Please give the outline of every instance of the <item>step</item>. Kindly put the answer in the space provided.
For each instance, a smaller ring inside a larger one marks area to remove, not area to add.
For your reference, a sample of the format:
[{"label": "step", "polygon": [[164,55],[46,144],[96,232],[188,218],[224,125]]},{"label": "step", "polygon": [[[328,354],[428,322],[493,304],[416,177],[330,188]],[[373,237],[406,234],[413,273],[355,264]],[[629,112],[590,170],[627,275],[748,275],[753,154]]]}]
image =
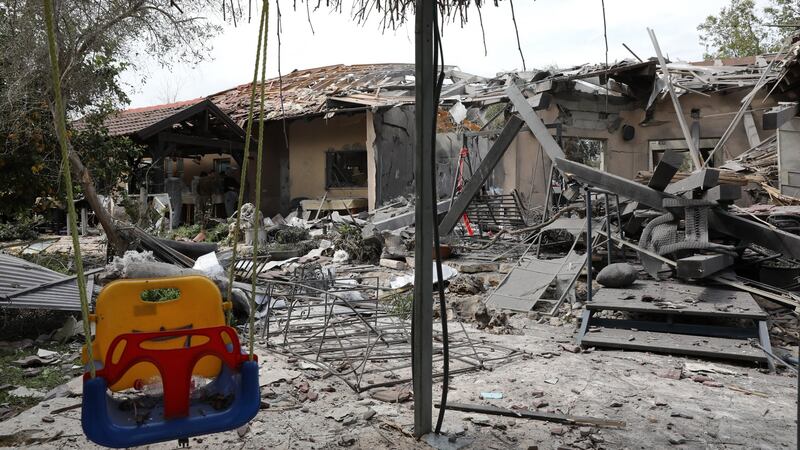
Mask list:
[{"label": "step", "polygon": [[763,362],[767,362],[767,358],[761,350],[751,345],[747,340],[669,333],[665,333],[625,329],[601,328],[592,330],[585,334],[581,342],[584,347],[593,346],[652,352],[657,353],[668,353],[704,357]]}]

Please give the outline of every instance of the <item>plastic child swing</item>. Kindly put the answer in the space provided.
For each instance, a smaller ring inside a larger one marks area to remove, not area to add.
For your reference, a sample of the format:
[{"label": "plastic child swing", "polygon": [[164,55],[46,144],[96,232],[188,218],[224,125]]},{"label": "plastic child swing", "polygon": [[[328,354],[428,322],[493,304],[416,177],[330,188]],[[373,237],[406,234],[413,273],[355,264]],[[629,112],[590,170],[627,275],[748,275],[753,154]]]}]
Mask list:
[{"label": "plastic child swing", "polygon": [[[175,439],[185,440],[192,436],[234,429],[246,424],[257,414],[260,404],[257,360],[243,352],[235,329],[226,326],[221,295],[215,284],[205,277],[190,276],[147,280],[119,280],[108,284],[98,296],[94,315],[89,318],[96,323],[96,335],[92,345],[97,368],[94,379],[89,372],[84,377],[82,424],[86,436],[95,443],[110,447],[128,447]],[[116,399],[107,393],[145,386],[159,375],[163,388],[163,399],[138,399],[143,403],[134,408],[136,400]],[[145,302],[140,297],[144,290],[175,288],[181,292],[179,298],[161,302]],[[191,392],[193,376],[215,379],[201,389]]]},{"label": "plastic child swing", "polygon": [[[249,323],[249,353],[242,349],[236,330],[226,324],[225,309],[230,322],[230,303],[222,303],[222,296],[215,284],[206,278],[197,276],[141,280],[120,280],[108,284],[98,296],[94,314],[90,315],[76,223],[68,144],[53,20],[52,0],[44,0],[44,10],[55,101],[55,123],[60,144],[70,226],[85,335],[88,341],[84,349],[85,372],[82,411],[82,426],[87,438],[98,444],[117,448],[143,445],[176,439],[186,444],[189,437],[235,429],[247,423],[257,414],[260,404],[257,360],[253,352],[255,308],[251,297]],[[268,1],[263,3],[244,149],[249,149],[252,133],[253,111],[259,67],[261,71],[261,115],[264,111],[268,10]],[[144,409],[135,400],[117,399],[108,393],[146,386],[158,377],[164,386],[161,398],[146,398],[152,402]],[[145,302],[141,295],[144,290],[178,288],[179,298],[161,302]],[[233,234],[233,258],[235,262],[239,237],[241,209],[244,198],[245,180],[243,175],[240,188],[236,224]],[[263,121],[259,123],[255,192],[260,192],[263,145]],[[192,392],[194,376],[214,379],[210,383]],[[231,298],[234,264],[229,271],[227,298]],[[247,173],[248,158],[244,155],[241,171]],[[96,324],[96,335],[92,341],[90,321]],[[258,254],[258,242],[253,247],[254,265]],[[255,207],[260,210],[260,196],[256,196]],[[257,275],[254,271],[252,283],[254,292]]]}]

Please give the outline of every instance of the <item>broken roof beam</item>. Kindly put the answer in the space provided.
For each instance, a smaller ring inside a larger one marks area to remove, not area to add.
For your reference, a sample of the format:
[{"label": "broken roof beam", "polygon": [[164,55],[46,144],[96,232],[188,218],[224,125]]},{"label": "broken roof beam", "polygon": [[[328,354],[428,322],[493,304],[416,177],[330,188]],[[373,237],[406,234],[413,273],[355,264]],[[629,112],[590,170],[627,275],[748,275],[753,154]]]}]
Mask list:
[{"label": "broken roof beam", "polygon": [[[785,232],[761,223],[731,213],[717,208],[712,208],[709,212],[709,227],[714,230],[736,238],[742,241],[759,245],[781,253],[785,256],[800,260],[800,236]],[[658,210],[664,210],[663,200],[678,198],[672,194],[657,191],[639,183],[574,162],[559,158],[556,162],[557,167],[563,172],[567,173],[585,183],[599,188],[617,193],[621,196],[638,202]]]},{"label": "broken roof beam", "polygon": [[[475,172],[451,206],[439,226],[439,235],[446,235],[453,229],[464,213],[472,200],[478,193],[521,129],[524,121],[514,114],[509,120]],[[549,135],[545,128],[545,134]]]},{"label": "broken roof beam", "polygon": [[720,171],[716,169],[703,169],[695,172],[683,179],[671,184],[664,189],[664,192],[672,194],[682,194],[696,189],[705,190],[709,189],[715,186],[719,183]]},{"label": "broken roof beam", "polygon": [[[656,166],[650,179],[647,184],[647,186],[658,191],[663,191],[670,183],[672,179],[679,170],[684,158],[683,154],[669,147],[664,153]],[[644,221],[644,217],[639,217],[632,213],[640,208],[636,201],[627,204],[624,214],[632,214],[625,227],[625,233],[632,234],[639,230]]]},{"label": "broken roof beam", "polygon": [[652,42],[658,58],[660,67],[664,75],[664,79],[671,97],[678,121],[683,134],[689,148],[691,158],[695,168],[699,170],[703,165],[700,154],[691,135],[690,131],[683,115],[682,109],[670,77],[670,74],[666,63],[653,30],[648,28],[648,32]]},{"label": "broken roof beam", "polygon": [[800,113],[800,103],[795,102],[793,103],[781,103],[777,106],[770,109],[763,114],[763,123],[762,125],[764,130],[774,130],[779,128],[796,115]]},{"label": "broken roof beam", "polygon": [[670,183],[672,179],[679,170],[683,162],[684,157],[682,153],[670,148],[668,148],[664,153],[656,166],[650,179],[647,184],[648,187],[660,191],[664,191]]},{"label": "broken roof beam", "polygon": [[616,193],[620,196],[637,202],[658,210],[664,210],[662,204],[664,198],[675,198],[675,196],[658,191],[649,187],[613,174],[597,170],[588,166],[562,158],[557,158],[555,161],[556,166],[563,172],[572,175],[576,178],[592,186]]},{"label": "broken roof beam", "polygon": [[565,157],[564,152],[547,129],[544,123],[535,113],[534,109],[516,85],[512,84],[506,90],[506,94],[515,107],[525,123],[539,142],[551,161],[555,161],[555,159]]}]

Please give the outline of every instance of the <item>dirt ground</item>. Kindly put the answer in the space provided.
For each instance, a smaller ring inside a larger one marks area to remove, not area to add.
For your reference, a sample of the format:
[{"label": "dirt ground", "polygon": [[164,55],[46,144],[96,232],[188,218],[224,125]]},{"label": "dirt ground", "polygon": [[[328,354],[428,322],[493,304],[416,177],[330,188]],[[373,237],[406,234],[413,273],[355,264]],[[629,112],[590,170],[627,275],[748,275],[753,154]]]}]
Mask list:
[{"label": "dirt ground", "polygon": [[[448,401],[544,411],[625,421],[625,428],[567,426],[531,420],[447,411],[442,431],[456,440],[438,448],[518,449],[622,449],[678,448],[683,449],[797,449],[797,377],[765,373],[765,369],[717,361],[711,362],[672,356],[620,351],[570,352],[574,329],[537,323],[517,315],[510,322],[516,334],[492,334],[469,327],[472,336],[524,350],[531,355],[490,370],[453,376]],[[262,399],[270,406],[262,410],[246,429],[190,439],[191,448],[293,449],[310,448],[431,448],[427,441],[411,438],[413,419],[412,402],[386,403],[371,398],[368,393],[356,394],[337,378],[323,378],[316,370],[304,370],[284,356],[265,351],[260,349],[262,385]],[[33,446],[45,448],[96,448],[81,433],[79,408],[54,414],[54,410],[79,404],[80,397],[64,396],[46,400],[0,425],[0,446]],[[298,388],[305,380],[320,398],[301,402]],[[712,383],[693,382],[692,363],[701,364]],[[501,392],[502,400],[482,400],[480,392]],[[177,448],[177,441],[147,447],[155,449]],[[80,381],[73,380],[72,391],[80,391]],[[435,382],[434,399],[440,396],[439,384]],[[683,372],[683,379],[667,378]]]},{"label": "dirt ground", "polygon": [[[472,337],[523,351],[527,355],[486,370],[452,376],[447,401],[572,415],[623,421],[624,427],[571,426],[526,419],[447,411],[442,430],[449,438],[416,440],[413,436],[413,402],[389,403],[372,398],[369,392],[356,394],[343,381],[269,350],[263,341],[256,343],[261,364],[262,409],[247,428],[190,439],[190,448],[237,449],[432,448],[514,449],[798,449],[798,378],[786,371],[774,374],[759,366],[640,352],[591,349],[580,351],[573,345],[578,310],[573,310],[573,321],[519,314],[510,316],[506,327],[478,330],[473,323],[464,324]],[[58,393],[0,424],[0,447],[24,447],[77,449],[98,448],[83,436],[80,423],[80,377],[56,389]],[[501,270],[477,275],[487,285],[495,285],[502,279]],[[384,285],[392,273],[383,270],[362,275],[378,276]],[[178,448],[177,441],[148,446],[154,449]],[[434,380],[434,402],[440,401],[441,383]],[[502,399],[483,400],[481,393],[501,393]],[[69,243],[58,241],[60,251],[69,250]],[[319,394],[313,402],[303,390]],[[468,297],[451,296],[451,304]],[[433,409],[434,422],[440,411]]]}]

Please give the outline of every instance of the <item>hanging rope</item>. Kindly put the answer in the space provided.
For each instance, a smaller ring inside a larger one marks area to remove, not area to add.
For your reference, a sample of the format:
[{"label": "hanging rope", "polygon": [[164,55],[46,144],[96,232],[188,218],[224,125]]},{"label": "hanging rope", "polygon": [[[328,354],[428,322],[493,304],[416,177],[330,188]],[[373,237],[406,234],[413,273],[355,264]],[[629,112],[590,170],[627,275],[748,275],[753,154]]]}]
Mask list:
[{"label": "hanging rope", "polygon": [[[268,13],[269,3],[268,0],[264,2],[264,25],[265,31],[263,36],[260,93],[259,130],[257,149],[256,170],[255,201],[255,217],[258,218],[261,202],[261,193],[262,171],[264,126],[265,98],[266,66],[268,35]],[[249,343],[250,361],[254,359],[255,315],[255,295],[258,275],[257,264],[259,241],[258,231],[263,224],[259,222],[255,230],[255,235],[253,241],[253,251],[252,294],[250,298],[249,333]]]},{"label": "hanging rope", "polygon": [[[229,268],[226,297],[229,301],[232,297],[232,290],[236,261],[238,250],[238,243],[240,238],[241,216],[241,209],[244,202],[244,195],[246,188],[246,177],[248,166],[250,145],[252,140],[252,132],[253,114],[254,108],[259,65],[261,61],[261,48],[265,24],[265,16],[268,10],[263,7],[260,21],[253,79],[251,86],[250,101],[248,112],[245,139],[242,162],[240,182],[237,207],[236,219],[233,234],[233,243],[231,264]],[[232,309],[229,309],[227,315],[227,321],[229,325],[232,323]],[[255,313],[251,308],[251,314]]]},{"label": "hanging rope", "polygon": [[68,222],[74,250],[73,256],[76,270],[77,282],[81,305],[81,311],[91,378],[96,378],[96,371],[94,363],[88,301],[79,239],[77,229],[77,218],[74,203],[73,186],[71,174],[71,166],[69,160],[69,145],[66,130],[66,122],[61,87],[61,83],[55,34],[54,30],[52,0],[43,0],[43,2],[51,70],[53,82],[54,109],[53,114],[62,157],[61,169],[64,180],[68,213]]},{"label": "hanging rope", "polygon": [[[242,163],[236,219],[233,234],[233,244],[231,264],[229,268],[226,299],[232,298],[232,289],[240,236],[241,218],[241,211],[244,200],[250,146],[252,139],[252,128],[256,93],[259,77],[259,68],[261,68],[260,85],[259,130],[257,147],[256,170],[254,233],[252,256],[252,265],[251,294],[248,298],[250,311],[248,319],[249,331],[249,359],[254,361],[255,314],[256,306],[255,299],[258,273],[256,269],[258,260],[259,229],[263,226],[258,219],[261,202],[261,185],[263,150],[265,95],[266,65],[268,36],[269,2],[265,0],[262,5],[262,11],[256,53],[256,59],[250,95],[250,103],[248,111],[244,151],[244,155]],[[232,320],[232,311],[229,309],[227,318],[229,325]]]}]

